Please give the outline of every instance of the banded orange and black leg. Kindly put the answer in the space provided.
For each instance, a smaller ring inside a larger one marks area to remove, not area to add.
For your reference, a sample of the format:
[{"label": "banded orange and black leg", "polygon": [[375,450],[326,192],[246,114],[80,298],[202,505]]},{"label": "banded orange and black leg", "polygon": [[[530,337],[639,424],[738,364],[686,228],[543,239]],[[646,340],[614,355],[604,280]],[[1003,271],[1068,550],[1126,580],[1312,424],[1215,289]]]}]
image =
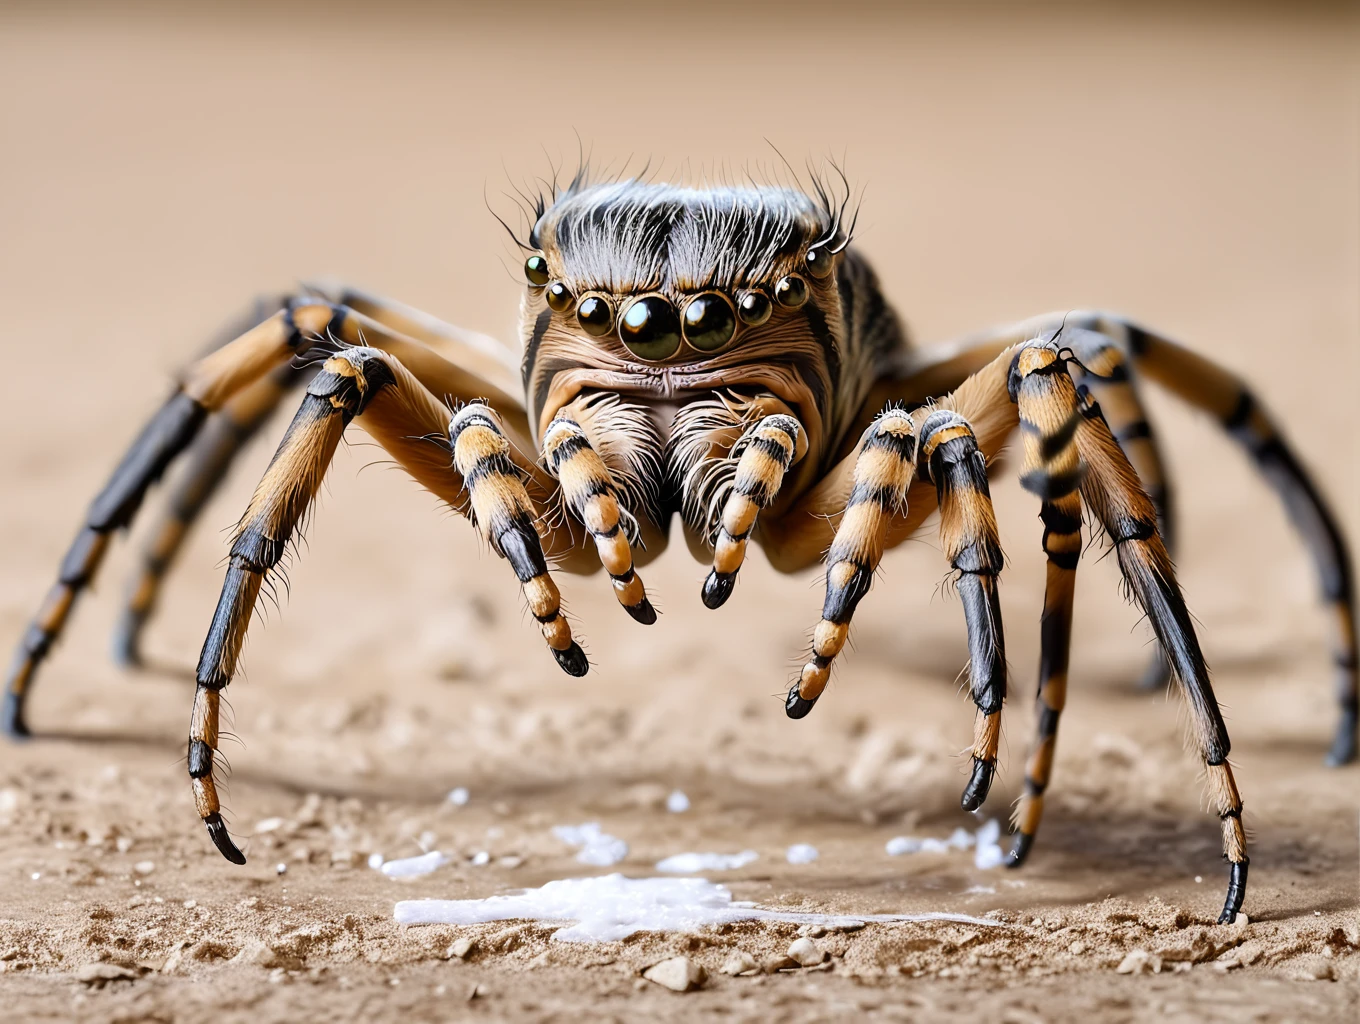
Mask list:
[{"label": "banded orange and black leg", "polygon": [[1004,561],[987,478],[987,465],[969,423],[955,411],[941,409],[930,414],[921,426],[917,464],[935,485],[940,513],[939,532],[943,550],[956,574],[955,583],[964,611],[968,634],[970,692],[977,708],[972,756],[972,772],[961,799],[963,810],[972,811],[983,805],[996,773],[1002,711],[1007,685],[1004,634],[999,603],[998,578]]},{"label": "banded orange and black leg", "polygon": [[792,415],[778,413],[763,417],[740,438],[729,456],[738,460],[731,491],[724,505],[714,544],[714,562],[701,591],[702,602],[710,609],[720,608],[731,595],[759,514],[773,503],[791,466],[806,450],[806,436],[798,420]]},{"label": "banded orange and black leg", "polygon": [[891,518],[905,510],[906,495],[916,472],[917,431],[910,413],[892,407],[882,412],[863,434],[854,463],[851,492],[825,559],[826,569],[825,595],[821,619],[814,631],[812,655],[788,693],[785,706],[788,717],[800,720],[812,710],[828,683],[834,658],[844,649],[854,611],[871,586],[873,575],[882,557]]},{"label": "banded orange and black leg", "polygon": [[140,552],[138,564],[128,587],[125,608],[115,628],[112,646],[114,659],[122,665],[135,666],[141,664],[140,641],[144,629],[153,614],[163,581],[200,514],[228,474],[237,456],[275,411],[284,395],[306,377],[305,371],[287,365],[244,388],[210,416],[186,453],[186,466],[172,484]]},{"label": "banded orange and black leg", "polygon": [[1016,868],[1025,861],[1040,826],[1045,793],[1051,779],[1059,720],[1066,701],[1076,571],[1082,550],[1081,462],[1074,438],[1080,423],[1075,387],[1056,354],[1050,348],[1023,348],[1015,357],[1009,385],[1012,400],[1017,402],[1023,450],[1020,480],[1024,488],[1041,499],[1042,542],[1047,558],[1047,577],[1042,617],[1036,736],[1026,762],[1024,790],[1013,816],[1013,841],[1006,864]]},{"label": "banded orange and black leg", "polygon": [[644,624],[654,624],[657,616],[633,563],[633,545],[639,541],[637,520],[623,508],[608,467],[592,445],[583,426],[564,411],[553,420],[542,438],[544,459],[550,471],[559,481],[563,500],[570,514],[585,526],[592,538],[601,562],[611,579],[616,598],[632,618]]},{"label": "banded orange and black leg", "polygon": [[180,386],[142,430],[88,510],[85,521],[64,558],[56,582],[19,643],[7,676],[0,726],[13,738],[29,735],[24,709],[37,671],[64,628],[79,596],[93,582],[113,532],[130,525],[150,486],[159,479],[173,460],[191,443],[210,413],[222,407],[232,396],[287,361],[308,340],[324,333],[336,314],[329,304],[298,300],[194,364],[184,376]]},{"label": "banded orange and black leg", "polygon": [[350,349],[328,359],[308,387],[303,400],[236,529],[222,591],[198,663],[188,751],[188,766],[196,807],[215,845],[227,860],[242,865],[246,858],[227,833],[216,788],[214,764],[218,743],[220,694],[235,675],[237,663],[258,596],[267,574],[277,566],[320,484],[347,424],[376,393],[395,379],[384,360],[364,357],[373,350]]},{"label": "banded orange and black leg", "polygon": [[1187,701],[1193,742],[1204,764],[1211,801],[1221,820],[1224,856],[1230,866],[1230,880],[1220,923],[1233,922],[1245,896],[1249,862],[1242,819],[1242,801],[1229,764],[1230,739],[1210,682],[1208,670],[1168,554],[1156,528],[1156,511],[1094,402],[1087,400],[1076,436],[1079,455],[1087,470],[1081,485],[1082,497],[1114,544],[1121,572],[1137,604],[1143,609],[1171,663],[1173,675]]},{"label": "banded orange and black leg", "polygon": [[590,666],[561,609],[560,593],[550,574],[537,529],[537,512],[510,457],[510,445],[493,409],[477,401],[463,407],[449,422],[448,433],[457,471],[461,474],[469,493],[473,521],[494,550],[509,562],[519,580],[531,613],[539,623],[546,643],[561,668],[572,676],[583,676]]}]

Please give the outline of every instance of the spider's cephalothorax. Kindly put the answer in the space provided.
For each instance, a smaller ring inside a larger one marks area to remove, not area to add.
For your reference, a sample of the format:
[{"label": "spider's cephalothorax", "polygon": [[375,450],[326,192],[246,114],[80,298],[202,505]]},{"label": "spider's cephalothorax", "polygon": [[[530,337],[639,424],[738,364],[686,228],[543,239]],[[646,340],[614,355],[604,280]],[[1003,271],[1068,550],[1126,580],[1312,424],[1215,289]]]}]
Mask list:
[{"label": "spider's cephalothorax", "polygon": [[789,718],[805,717],[820,697],[885,550],[903,542],[938,508],[940,543],[955,575],[968,632],[970,692],[978,710],[964,808],[981,807],[995,774],[1007,675],[997,586],[1003,560],[988,484],[989,463],[1018,429],[1022,486],[1038,500],[1048,564],[1038,688],[1038,731],[1015,816],[1011,866],[1024,862],[1038,830],[1066,688],[1074,586],[1086,515],[1111,539],[1131,595],[1148,615],[1161,648],[1151,680],[1173,679],[1184,696],[1232,871],[1221,921],[1231,921],[1244,900],[1248,859],[1226,730],[1168,552],[1173,529],[1162,462],[1137,390],[1144,375],[1215,415],[1246,448],[1284,500],[1313,554],[1334,615],[1341,718],[1329,760],[1353,760],[1357,727],[1356,642],[1351,561],[1333,516],[1274,424],[1243,383],[1223,369],[1122,318],[1094,311],[1050,315],[924,351],[910,348],[869,267],[852,249],[842,204],[783,188],[690,189],[625,181],[589,186],[581,177],[535,210],[525,251],[522,361],[494,341],[345,286],[312,287],[259,311],[223,345],[190,367],[93,503],[52,590],[20,643],[7,683],[3,722],[10,735],[27,735],[24,708],[34,674],[99,566],[112,531],[129,524],[150,485],[182,451],[190,452],[148,545],[117,636],[116,651],[131,664],[168,563],[238,449],[291,388],[307,383],[301,405],[236,529],[220,600],[200,657],[187,757],[196,802],[213,841],[230,861],[245,862],[223,823],[215,781],[220,692],[231,681],[257,595],[290,544],[348,424],[354,419],[421,484],[471,519],[516,575],[553,658],[573,676],[590,668],[563,613],[552,569],[607,572],[620,605],[643,625],[657,619],[635,566],[660,551],[677,512],[694,555],[711,565],[701,596],[710,609],[727,601],[751,541],[784,571],[825,561],[826,593],[809,658],[785,701]]}]

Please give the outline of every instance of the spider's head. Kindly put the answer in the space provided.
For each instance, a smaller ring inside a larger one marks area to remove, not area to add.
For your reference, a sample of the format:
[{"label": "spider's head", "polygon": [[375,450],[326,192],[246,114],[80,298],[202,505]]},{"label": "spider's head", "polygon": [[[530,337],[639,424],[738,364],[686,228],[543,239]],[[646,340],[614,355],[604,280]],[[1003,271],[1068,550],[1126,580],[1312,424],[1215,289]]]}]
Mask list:
[{"label": "spider's head", "polygon": [[531,231],[525,269],[527,289],[522,312],[523,374],[532,425],[541,433],[558,409],[588,388],[674,403],[720,388],[771,391],[797,410],[809,427],[824,418],[838,376],[843,322],[836,275],[850,234],[832,204],[790,189],[769,187],[698,189],[625,181],[590,186],[574,184],[541,213]]}]

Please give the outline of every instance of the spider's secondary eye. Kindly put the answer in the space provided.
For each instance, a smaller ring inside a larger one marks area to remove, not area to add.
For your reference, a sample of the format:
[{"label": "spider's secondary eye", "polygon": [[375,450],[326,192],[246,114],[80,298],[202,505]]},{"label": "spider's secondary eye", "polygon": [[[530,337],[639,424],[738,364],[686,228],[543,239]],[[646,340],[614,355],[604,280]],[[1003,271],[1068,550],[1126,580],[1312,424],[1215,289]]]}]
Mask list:
[{"label": "spider's secondary eye", "polygon": [[738,305],[738,314],[743,322],[752,326],[758,326],[768,321],[772,313],[772,304],[770,300],[764,293],[756,291],[748,291],[740,297]]},{"label": "spider's secondary eye", "polygon": [[805,259],[808,271],[814,278],[823,279],[829,276],[834,268],[834,255],[825,249],[812,248],[807,251]]},{"label": "spider's secondary eye", "polygon": [[554,282],[547,287],[546,294],[546,301],[551,308],[558,312],[564,312],[572,306],[574,298],[569,288],[563,282]]},{"label": "spider's secondary eye", "polygon": [[673,306],[663,296],[649,295],[635,300],[628,306],[620,320],[618,331],[621,340],[633,354],[644,360],[655,361],[667,358],[677,351],[681,342],[679,321]]},{"label": "spider's secondary eye", "polygon": [[539,287],[545,286],[550,278],[547,261],[542,255],[533,255],[526,259],[524,267],[525,275],[530,284]]},{"label": "spider's secondary eye", "polygon": [[693,297],[685,307],[683,318],[683,329],[685,340],[694,348],[704,352],[711,352],[720,349],[732,339],[736,328],[736,318],[730,302],[725,295],[717,292],[708,292]]},{"label": "spider's secondary eye", "polygon": [[587,333],[597,337],[607,334],[613,326],[613,310],[608,299],[599,295],[586,295],[577,307],[577,317],[582,327]]},{"label": "spider's secondary eye", "polygon": [[788,275],[780,280],[776,286],[775,291],[776,299],[781,305],[792,308],[798,307],[806,302],[808,295],[808,287],[806,281],[798,275]]}]

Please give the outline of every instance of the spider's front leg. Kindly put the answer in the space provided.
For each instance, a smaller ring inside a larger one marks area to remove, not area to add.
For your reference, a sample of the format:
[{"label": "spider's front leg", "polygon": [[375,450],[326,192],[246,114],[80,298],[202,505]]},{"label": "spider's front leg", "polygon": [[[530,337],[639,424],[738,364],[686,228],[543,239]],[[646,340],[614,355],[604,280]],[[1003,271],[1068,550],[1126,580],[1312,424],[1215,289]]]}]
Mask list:
[{"label": "spider's front leg", "polygon": [[934,484],[941,514],[940,533],[944,551],[955,571],[969,635],[971,694],[978,709],[972,753],[973,770],[960,802],[966,810],[976,810],[985,800],[995,773],[1000,733],[1000,715],[1006,692],[1004,640],[996,583],[1003,561],[986,475],[986,463],[969,422],[953,411],[907,413],[889,408],[867,430],[854,465],[852,490],[827,556],[826,593],[821,620],[814,633],[812,657],[789,692],[785,710],[792,719],[806,716],[827,685],[833,660],[844,647],[855,607],[867,592],[883,552],[892,520],[906,517],[908,490],[918,469]]}]

